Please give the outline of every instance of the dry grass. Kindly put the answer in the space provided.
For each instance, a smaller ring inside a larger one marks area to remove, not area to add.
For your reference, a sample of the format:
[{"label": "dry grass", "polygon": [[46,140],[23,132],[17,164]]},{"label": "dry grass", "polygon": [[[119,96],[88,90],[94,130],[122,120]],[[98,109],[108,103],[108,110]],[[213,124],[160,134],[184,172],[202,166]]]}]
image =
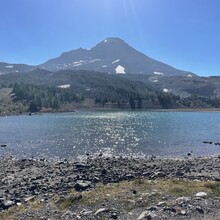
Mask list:
[{"label": "dry grass", "polygon": [[79,205],[91,206],[102,203],[106,201],[125,203],[128,203],[128,201],[133,201],[137,202],[139,200],[145,201],[145,203],[150,204],[161,199],[166,196],[176,197],[183,196],[194,196],[197,192],[202,191],[206,192],[210,195],[216,195],[216,191],[220,196],[220,184],[215,182],[205,181],[177,180],[158,180],[154,181],[146,180],[135,180],[133,181],[124,181],[119,183],[115,183],[104,185],[100,185],[96,188],[88,191],[82,192],[82,198],[78,200],[73,199],[79,194],[73,191],[70,195],[70,197],[66,199],[61,202],[61,207],[66,208],[69,206],[78,204]]},{"label": "dry grass", "polygon": [[[53,208],[62,212],[70,207],[75,205],[80,206],[94,206],[102,204],[107,201],[114,204],[121,204],[129,210],[135,207],[152,205],[160,201],[163,201],[163,197],[169,197],[176,198],[182,196],[193,196],[200,191],[207,192],[209,196],[220,196],[220,182],[204,181],[182,180],[156,180],[152,181],[148,180],[140,179],[141,180],[125,181],[118,183],[113,183],[105,185],[99,184],[96,188],[80,193],[73,190],[67,198],[61,199],[58,195],[54,196],[52,200],[50,200],[49,205]],[[6,211],[0,213],[0,219],[15,220],[17,213],[23,213],[27,210],[40,210],[43,206],[39,201],[35,200],[27,204],[17,207],[13,207]]]}]

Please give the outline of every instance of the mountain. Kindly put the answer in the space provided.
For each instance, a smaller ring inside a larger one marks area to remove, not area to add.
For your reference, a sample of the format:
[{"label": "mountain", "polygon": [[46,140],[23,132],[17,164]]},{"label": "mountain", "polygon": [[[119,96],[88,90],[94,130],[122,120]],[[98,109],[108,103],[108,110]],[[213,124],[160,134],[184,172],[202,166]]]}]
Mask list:
[{"label": "mountain", "polygon": [[136,50],[130,46],[122,40],[118,38],[107,38],[99,43],[94,47],[90,49],[85,49],[81,48],[67,52],[62,53],[59,57],[49,60],[38,67],[53,71],[64,69],[84,70],[93,71],[105,72],[113,74],[145,74],[149,75],[153,74],[157,75],[174,76],[179,76],[194,75],[192,73],[176,69],[168,65],[153,59]]},{"label": "mountain", "polygon": [[0,62],[0,75],[9,73],[13,73],[26,72],[30,71],[36,68],[35,66],[32,66],[24,64],[11,64],[3,62]]}]

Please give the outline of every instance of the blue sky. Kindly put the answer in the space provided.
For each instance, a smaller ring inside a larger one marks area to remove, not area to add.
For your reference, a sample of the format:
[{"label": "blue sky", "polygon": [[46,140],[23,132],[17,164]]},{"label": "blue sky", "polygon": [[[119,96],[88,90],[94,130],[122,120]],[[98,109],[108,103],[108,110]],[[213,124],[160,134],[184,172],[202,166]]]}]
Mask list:
[{"label": "blue sky", "polygon": [[40,64],[51,58],[59,56],[62,52],[67,51],[81,47],[85,48],[89,48],[95,45],[107,37],[120,37],[133,47],[145,54],[153,58],[161,61],[180,69],[191,71],[197,74],[206,76],[211,75],[220,75],[220,0],[6,0],[0,0],[1,13],[0,26],[0,61],[12,63]]}]

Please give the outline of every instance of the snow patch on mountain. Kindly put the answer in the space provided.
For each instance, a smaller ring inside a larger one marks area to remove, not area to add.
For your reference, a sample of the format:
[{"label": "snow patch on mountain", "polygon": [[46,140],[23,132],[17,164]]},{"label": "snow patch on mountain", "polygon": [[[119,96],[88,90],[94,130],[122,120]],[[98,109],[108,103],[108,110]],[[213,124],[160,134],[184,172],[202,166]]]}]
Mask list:
[{"label": "snow patch on mountain", "polygon": [[155,76],[156,75],[164,76],[164,73],[158,72],[154,72]]},{"label": "snow patch on mountain", "polygon": [[170,91],[166,88],[164,88],[163,91],[164,93],[168,93]]},{"label": "snow patch on mountain", "polygon": [[115,68],[116,73],[119,74],[126,74],[125,69],[123,66],[119,65]]},{"label": "snow patch on mountain", "polygon": [[4,67],[7,68],[11,69],[15,66],[11,65],[8,65]]},{"label": "snow patch on mountain", "polygon": [[109,65],[104,65],[100,67],[105,68]]},{"label": "snow patch on mountain", "polygon": [[58,86],[58,88],[67,89],[65,88],[70,88],[70,84],[64,84],[66,85],[62,85]]},{"label": "snow patch on mountain", "polygon": [[72,62],[74,63],[71,65],[75,67],[80,66],[86,63],[86,61],[84,60],[81,60],[79,61]]},{"label": "snow patch on mountain", "polygon": [[102,59],[92,59],[94,60],[90,60],[89,63],[93,63],[101,60]]},{"label": "snow patch on mountain", "polygon": [[79,60],[81,61],[77,61],[73,62],[73,64],[77,64],[87,62],[83,60]]},{"label": "snow patch on mountain", "polygon": [[118,59],[114,61],[113,60],[112,64],[119,62],[120,62],[120,59]]}]

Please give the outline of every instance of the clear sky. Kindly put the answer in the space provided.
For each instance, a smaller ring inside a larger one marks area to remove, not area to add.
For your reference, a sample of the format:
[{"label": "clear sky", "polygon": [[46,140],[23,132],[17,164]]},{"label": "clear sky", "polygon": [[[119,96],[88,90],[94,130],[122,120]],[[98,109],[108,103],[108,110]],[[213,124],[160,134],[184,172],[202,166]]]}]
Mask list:
[{"label": "clear sky", "polygon": [[59,56],[62,52],[67,51],[81,47],[86,48],[92,47],[107,37],[120,37],[133,47],[145,54],[153,58],[161,61],[180,69],[191,71],[197,74],[206,76],[211,75],[220,75],[220,0],[0,0],[1,17],[0,20],[0,61],[12,63],[40,64],[49,59]]}]

